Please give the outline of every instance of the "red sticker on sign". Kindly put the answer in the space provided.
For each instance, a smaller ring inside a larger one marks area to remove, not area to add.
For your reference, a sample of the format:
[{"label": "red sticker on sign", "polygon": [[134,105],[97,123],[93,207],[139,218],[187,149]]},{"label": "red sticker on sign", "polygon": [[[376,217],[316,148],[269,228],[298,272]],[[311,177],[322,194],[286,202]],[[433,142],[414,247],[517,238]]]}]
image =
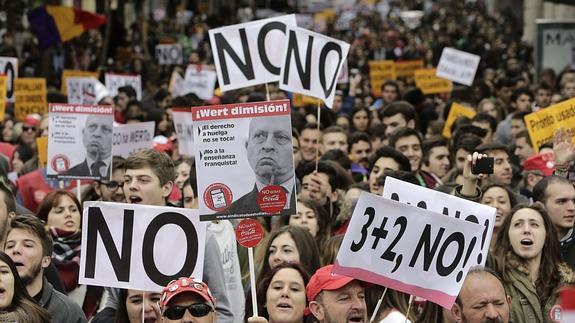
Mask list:
[{"label": "red sticker on sign", "polygon": [[222,183],[213,183],[206,188],[203,195],[204,201],[206,206],[212,210],[217,211],[222,211],[228,208],[231,204],[233,197],[232,193],[229,187]]},{"label": "red sticker on sign", "polygon": [[263,229],[261,225],[258,221],[254,219],[249,218],[241,221],[238,225],[236,229],[236,239],[239,244],[247,248],[251,248],[256,246],[263,238],[264,234]]},{"label": "red sticker on sign", "polygon": [[65,155],[60,154],[53,157],[50,163],[52,167],[52,169],[56,170],[56,172],[61,173],[67,171],[70,167],[70,163],[69,158]]},{"label": "red sticker on sign", "polygon": [[287,194],[284,188],[280,186],[274,185],[269,185],[260,190],[258,194],[258,204],[261,210],[269,214],[274,214],[278,213],[283,210],[286,204],[287,198]]},{"label": "red sticker on sign", "polygon": [[550,310],[550,314],[549,312],[550,318],[553,322],[560,322],[562,318],[562,308],[561,306],[556,304]]}]

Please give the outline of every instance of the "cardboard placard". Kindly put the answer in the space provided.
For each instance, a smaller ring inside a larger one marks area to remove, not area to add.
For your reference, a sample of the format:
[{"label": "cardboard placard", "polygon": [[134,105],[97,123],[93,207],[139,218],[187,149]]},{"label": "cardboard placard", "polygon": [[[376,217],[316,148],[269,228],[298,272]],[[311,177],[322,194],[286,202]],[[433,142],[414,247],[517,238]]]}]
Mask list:
[{"label": "cardboard placard", "polygon": [[45,167],[47,163],[48,140],[48,136],[42,136],[36,138],[36,143],[38,152],[38,156],[39,164],[41,167]]},{"label": "cardboard placard", "polygon": [[572,132],[575,132],[575,98],[572,99],[561,102],[544,109],[529,114],[524,117],[525,123],[534,149],[538,152],[541,146],[545,143],[553,141],[554,131],[562,127],[566,129],[571,129]]},{"label": "cardboard placard", "polygon": [[419,69],[423,68],[423,60],[412,60],[410,61],[399,61],[395,62],[396,77],[398,78],[403,77],[401,78],[413,79],[415,75],[415,71]]},{"label": "cardboard placard", "polygon": [[79,283],[98,286],[145,290],[160,290],[172,280],[181,277],[202,277],[206,236],[206,224],[199,221],[196,210],[191,209],[104,202],[89,202],[84,203]]},{"label": "cardboard placard", "polygon": [[7,102],[14,102],[14,82],[18,75],[18,59],[13,57],[0,57],[0,74],[6,76],[7,80],[6,93],[5,98]]},{"label": "cardboard placard", "polygon": [[6,75],[0,75],[0,120],[4,120],[5,116],[6,100],[7,102],[6,96],[8,84],[8,79]]},{"label": "cardboard placard", "polygon": [[154,144],[153,141],[155,126],[155,121],[150,121],[148,122],[143,122],[131,124],[119,125],[114,125],[113,130],[113,135],[112,148],[113,156],[121,156],[126,158],[133,153],[143,149],[152,149]]},{"label": "cardboard placard", "polygon": [[455,82],[470,86],[472,85],[480,60],[480,56],[462,51],[452,48],[448,47],[444,48],[437,67],[436,74],[439,77],[445,78]]},{"label": "cardboard placard", "polygon": [[92,105],[97,104],[96,99],[97,99],[96,88],[97,80],[93,78],[89,77],[66,77],[67,87],[67,91],[68,103],[73,104],[77,104]]},{"label": "cardboard placard", "polygon": [[451,81],[446,79],[442,78],[436,76],[436,69],[434,68],[432,69],[420,69],[416,70],[414,75],[415,79],[415,83],[418,88],[426,95],[431,94],[448,93],[452,91],[453,85]]},{"label": "cardboard placard", "polygon": [[15,118],[21,121],[25,120],[26,116],[30,114],[36,113],[40,115],[45,115],[47,112],[47,99],[46,78],[16,78],[14,84],[15,110]]},{"label": "cardboard placard", "polygon": [[190,108],[172,108],[172,116],[178,142],[178,150],[180,154],[187,156],[194,156],[195,152],[194,147],[194,136],[193,127],[192,112]]},{"label": "cardboard placard", "polygon": [[552,68],[558,74],[567,69],[575,69],[575,46],[574,42],[575,36],[575,20],[553,19],[536,19],[535,62],[535,68],[534,77],[538,77],[542,69],[547,68]]},{"label": "cardboard placard", "polygon": [[391,60],[379,60],[377,61],[368,61],[369,68],[369,72],[370,82],[372,90],[372,94],[377,97],[381,97],[382,92],[380,87],[388,80],[396,80],[395,62]]},{"label": "cardboard placard", "polygon": [[125,74],[105,73],[105,84],[106,88],[110,91],[110,96],[115,97],[118,92],[118,88],[127,85],[133,87],[136,92],[137,100],[142,100],[142,90],[141,75]]},{"label": "cardboard placard", "polygon": [[196,64],[191,64],[186,67],[183,85],[185,94],[189,93],[193,93],[203,100],[209,100],[213,97],[217,76],[213,66]]},{"label": "cardboard placard", "polygon": [[159,65],[177,65],[182,64],[184,60],[183,57],[183,52],[181,44],[160,44],[155,46],[155,56],[157,61]]},{"label": "cardboard placard", "polygon": [[62,74],[61,86],[61,90],[63,94],[67,95],[67,78],[70,77],[85,77],[97,79],[99,78],[99,73],[97,72],[78,70],[71,70],[65,69]]},{"label": "cardboard placard", "polygon": [[453,124],[459,117],[463,116],[467,117],[471,119],[476,115],[476,111],[470,108],[457,103],[453,102],[450,109],[449,113],[442,132],[442,136],[446,138],[451,138],[451,128]]}]

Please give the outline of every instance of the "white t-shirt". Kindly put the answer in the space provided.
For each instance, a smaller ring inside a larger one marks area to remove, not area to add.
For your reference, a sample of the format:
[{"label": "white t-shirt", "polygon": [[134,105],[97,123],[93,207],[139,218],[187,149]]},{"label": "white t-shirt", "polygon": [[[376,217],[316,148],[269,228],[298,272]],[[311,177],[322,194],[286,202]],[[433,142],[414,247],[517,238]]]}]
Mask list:
[{"label": "white t-shirt", "polygon": [[405,315],[400,312],[396,310],[392,310],[384,319],[379,322],[380,323],[406,323],[404,322],[413,323],[409,320],[406,321],[406,319]]}]

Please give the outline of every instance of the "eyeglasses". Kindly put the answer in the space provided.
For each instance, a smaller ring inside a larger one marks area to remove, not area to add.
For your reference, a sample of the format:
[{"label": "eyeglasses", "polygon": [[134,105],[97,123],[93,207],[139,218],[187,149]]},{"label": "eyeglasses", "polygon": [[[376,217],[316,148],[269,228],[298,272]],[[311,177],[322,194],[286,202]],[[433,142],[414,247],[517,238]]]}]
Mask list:
[{"label": "eyeglasses", "polygon": [[99,183],[105,186],[110,190],[112,191],[116,191],[119,188],[123,188],[124,182],[121,182],[112,181],[108,182],[101,182]]},{"label": "eyeglasses", "polygon": [[36,127],[24,126],[22,127],[23,131],[29,132],[28,131],[36,132],[34,131],[36,131]]},{"label": "eyeglasses", "polygon": [[207,315],[214,309],[209,305],[205,303],[197,303],[195,304],[191,304],[187,306],[182,306],[180,305],[169,307],[164,311],[163,316],[171,320],[180,320],[184,315],[187,308],[190,314],[194,317],[203,317]]}]

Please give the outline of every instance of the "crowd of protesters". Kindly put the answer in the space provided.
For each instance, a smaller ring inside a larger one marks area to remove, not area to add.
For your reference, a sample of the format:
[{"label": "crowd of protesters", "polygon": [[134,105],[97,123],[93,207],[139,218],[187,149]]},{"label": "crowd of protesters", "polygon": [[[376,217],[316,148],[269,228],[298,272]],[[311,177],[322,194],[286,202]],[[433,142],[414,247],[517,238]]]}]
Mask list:
[{"label": "crowd of protesters", "polygon": [[[23,322],[193,322],[366,322],[384,289],[330,272],[361,191],[382,195],[387,176],[494,207],[497,211],[487,268],[471,269],[454,306],[450,311],[427,301],[411,307],[409,294],[388,290],[375,319],[384,322],[548,322],[562,287],[575,283],[575,136],[574,129],[556,129],[553,140],[536,148],[525,127],[525,115],[575,97],[575,70],[556,71],[545,68],[535,76],[533,44],[525,43],[515,13],[508,11],[488,13],[482,1],[439,1],[425,8],[418,25],[407,24],[400,16],[401,10],[414,9],[401,1],[376,1],[375,5],[365,4],[335,9],[335,19],[327,19],[318,31],[351,44],[347,62],[350,82],[338,85],[332,108],[322,107],[319,126],[315,104],[292,104],[292,144],[297,186],[297,213],[276,219],[261,219],[267,235],[255,250],[258,317],[252,312],[247,251],[233,240],[235,221],[213,221],[208,225],[203,277],[178,278],[161,291],[141,291],[81,285],[78,281],[80,263],[82,206],[75,193],[80,190],[82,202],[94,200],[198,209],[197,183],[193,156],[179,154],[170,108],[266,100],[266,89],[271,99],[294,98],[273,84],[215,94],[211,100],[203,101],[193,94],[172,97],[169,83],[173,71],[181,73],[186,66],[160,66],[153,57],[155,44],[173,41],[181,44],[188,64],[214,64],[207,30],[240,22],[240,16],[194,16],[187,22],[149,19],[145,30],[140,20],[121,32],[114,57],[100,64],[104,41],[103,30],[92,30],[67,43],[41,52],[30,32],[14,30],[2,35],[0,55],[19,57],[19,76],[46,77],[49,102],[67,102],[60,89],[62,69],[74,69],[135,74],[142,75],[142,99],[137,101],[135,89],[124,85],[113,98],[106,89],[97,93],[98,104],[114,104],[116,124],[156,121],[154,149],[138,151],[126,159],[115,156],[110,180],[75,182],[50,179],[40,162],[36,138],[49,135],[47,115],[30,114],[23,120],[15,119],[12,105],[7,106],[0,139],[0,247],[0,320]],[[423,60],[425,67],[436,67],[444,47],[453,47],[482,57],[472,86],[455,86],[452,92],[425,96],[410,77],[388,80],[381,87],[381,96],[375,96],[369,79],[369,60]],[[441,137],[445,122],[454,101],[477,111],[473,118],[459,117],[450,129],[451,138]],[[470,170],[481,158],[494,158],[493,174],[475,174]],[[344,25],[339,19],[348,11],[354,14]]]}]

